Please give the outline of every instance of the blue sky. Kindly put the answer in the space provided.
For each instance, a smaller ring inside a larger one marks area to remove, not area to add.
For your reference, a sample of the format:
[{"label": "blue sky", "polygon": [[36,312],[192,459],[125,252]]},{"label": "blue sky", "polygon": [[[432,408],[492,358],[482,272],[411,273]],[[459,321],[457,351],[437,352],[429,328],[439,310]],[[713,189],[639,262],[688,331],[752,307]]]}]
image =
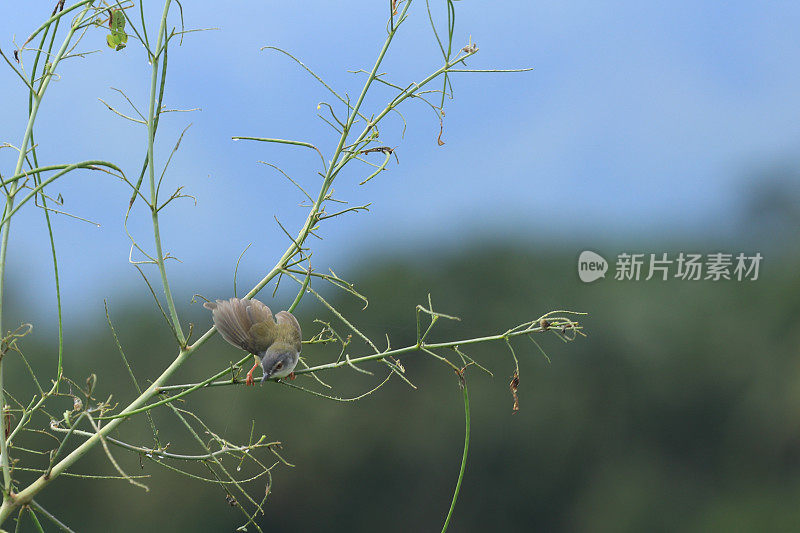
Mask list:
[{"label": "blue sky", "polygon": [[[795,2],[477,2],[457,1],[456,44],[463,46],[471,36],[481,49],[469,65],[475,68],[534,67],[525,74],[462,74],[454,77],[455,99],[447,103],[442,148],[436,144],[439,122],[428,107],[409,101],[403,111],[409,126],[403,138],[397,118],[381,128],[385,144],[397,147],[400,164],[362,188],[356,171],[340,177],[336,196],[354,203],[372,202],[372,211],[331,220],[316,246],[315,265],[346,272],[366,256],[424,246],[429,249],[459,246],[475,236],[505,241],[564,240],[588,243],[667,236],[693,238],[697,233],[726,234],[737,219],[741,197],[760,166],[777,160],[794,160],[800,137],[800,69],[800,5]],[[166,175],[165,189],[183,185],[198,202],[181,201],[163,212],[165,248],[184,262],[169,264],[177,299],[184,306],[194,292],[208,293],[230,278],[239,253],[252,242],[241,268],[241,285],[250,286],[288,244],[273,220],[275,214],[292,232],[305,218],[297,190],[258,160],[274,162],[309,189],[316,190],[319,157],[303,148],[230,141],[237,134],[313,141],[328,158],[336,145],[332,130],[315,116],[317,103],[332,100],[324,88],[284,56],[259,47],[273,44],[292,52],[342,92],[357,95],[363,76],[346,72],[372,66],[385,34],[386,2],[264,2],[232,3],[184,2],[187,28],[219,27],[216,31],[189,34],[181,47],[172,47],[165,102],[169,108],[202,108],[201,112],[166,114],[159,128],[157,162],[160,169],[182,129],[192,123]],[[98,158],[118,163],[129,176],[139,174],[146,131],[111,114],[98,97],[124,110],[125,102],[110,87],[122,88],[140,108],[146,107],[150,66],[134,42],[121,53],[107,49],[103,30],[88,32],[80,48],[100,52],[66,62],[44,101],[37,126],[40,162],[56,163]],[[50,191],[63,194],[67,211],[100,223],[100,227],[56,215],[56,235],[67,304],[102,309],[102,297],[142,292],[137,272],[127,264],[129,245],[121,225],[129,190],[97,173],[75,173]],[[47,299],[51,267],[41,213],[31,207],[13,221],[9,281],[23,294]],[[425,4],[417,0],[381,70],[402,85],[422,78],[439,66],[440,56],[426,19]],[[18,144],[24,130],[26,103],[24,88],[8,68],[0,74],[0,140]],[[0,19],[0,46],[8,54],[50,11],[52,2],[24,2]],[[148,215],[139,208],[130,227],[145,245],[152,243]],[[0,151],[0,173],[12,173],[16,154],[5,148]],[[364,105],[367,113],[380,108],[389,92],[380,91]],[[158,2],[145,2],[152,28],[161,9]],[[443,1],[433,5],[441,25]]]}]

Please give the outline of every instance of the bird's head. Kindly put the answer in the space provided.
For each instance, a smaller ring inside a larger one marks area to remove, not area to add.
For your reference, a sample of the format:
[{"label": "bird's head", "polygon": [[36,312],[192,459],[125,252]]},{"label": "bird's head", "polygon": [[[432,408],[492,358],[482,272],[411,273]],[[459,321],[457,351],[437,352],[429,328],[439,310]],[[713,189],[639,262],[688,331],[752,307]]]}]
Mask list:
[{"label": "bird's head", "polygon": [[297,351],[290,345],[282,343],[275,343],[265,352],[259,355],[261,362],[261,366],[263,370],[262,383],[271,378],[279,378],[288,376],[294,369],[298,361],[299,355]]}]

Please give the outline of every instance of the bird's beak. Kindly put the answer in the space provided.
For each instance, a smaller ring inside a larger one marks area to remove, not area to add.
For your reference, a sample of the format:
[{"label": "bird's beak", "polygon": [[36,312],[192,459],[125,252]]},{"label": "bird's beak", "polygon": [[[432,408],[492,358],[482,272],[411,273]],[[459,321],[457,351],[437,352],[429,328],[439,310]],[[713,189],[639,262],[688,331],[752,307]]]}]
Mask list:
[{"label": "bird's beak", "polygon": [[260,381],[262,384],[270,378],[271,374],[271,373],[264,371],[264,372]]}]

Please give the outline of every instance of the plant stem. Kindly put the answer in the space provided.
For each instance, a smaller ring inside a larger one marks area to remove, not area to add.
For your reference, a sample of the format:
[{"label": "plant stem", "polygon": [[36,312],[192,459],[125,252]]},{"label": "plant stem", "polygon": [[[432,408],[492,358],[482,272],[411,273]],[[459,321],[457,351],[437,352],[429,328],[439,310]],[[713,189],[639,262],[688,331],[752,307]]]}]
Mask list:
[{"label": "plant stem", "polygon": [[74,531],[67,526],[53,515],[42,507],[35,501],[31,501],[31,507],[43,515],[51,521],[58,527],[63,531],[67,533],[74,533]]},{"label": "plant stem", "polygon": [[[122,448],[139,453],[152,455],[155,459],[171,459],[187,461],[195,461],[209,459],[222,455],[238,452],[247,452],[253,449],[272,446],[281,443],[278,441],[263,443],[259,442],[253,445],[246,446],[226,447],[216,451],[201,455],[190,455],[169,453],[160,449],[154,449],[130,444],[108,436],[106,440],[110,443]],[[88,437],[92,437],[96,433],[81,430],[73,429],[72,434]],[[71,430],[61,428],[53,428],[54,431],[67,433]]]},{"label": "plant stem", "polygon": [[[121,169],[112,163],[96,160],[88,162],[83,162],[67,165],[57,165],[58,168],[63,167],[63,170],[54,174],[33,187],[29,193],[15,206],[13,206],[14,197],[19,187],[18,186],[19,179],[15,180],[9,195],[10,199],[11,207],[10,211],[6,213],[0,222],[0,226],[4,225],[24,205],[33,198],[48,185],[57,179],[78,168],[92,168],[92,166],[106,166],[121,173]],[[29,175],[35,172],[30,170]]]},{"label": "plant stem", "polygon": [[[52,74],[65,53],[77,28],[83,21],[91,6],[91,1],[84,8],[70,27],[60,48],[53,58],[48,72],[44,72],[44,77],[38,90],[34,96],[25,132],[19,147],[19,157],[13,175],[15,176],[21,173],[36,118],[42,98],[52,78]],[[14,196],[19,184],[16,180],[7,196],[4,212],[4,221],[0,226],[2,233],[2,240],[0,240],[0,336],[3,330],[2,322],[5,294],[4,283],[10,227],[10,216],[13,210]],[[11,488],[11,476],[5,431],[3,429],[0,441],[0,462],[3,472],[3,508],[8,501]],[[6,403],[3,388],[3,366],[4,361],[0,358],[0,417],[5,418]],[[5,427],[4,422],[0,426]]]},{"label": "plant stem", "polygon": [[448,528],[451,518],[453,514],[465,471],[466,464],[468,453],[470,433],[470,413],[468,392],[466,382],[462,381],[465,415],[465,439],[461,465],[457,482],[450,507],[441,532],[445,533]]},{"label": "plant stem", "polygon": [[[60,461],[53,466],[49,476],[41,476],[12,498],[6,498],[0,508],[0,525],[4,522],[17,507],[27,504],[53,480],[100,442],[101,438],[113,431],[126,418],[118,418],[108,422],[97,432]],[[123,413],[134,410],[144,405],[156,392],[159,386],[163,385],[191,355],[195,348],[191,347],[183,351],[179,355],[159,377],[142,394],[123,410]],[[204,335],[206,339],[211,337],[211,331]]]},{"label": "plant stem", "polygon": [[150,207],[151,211],[157,262],[168,307],[175,332],[181,347],[185,346],[185,339],[169,285],[162,246],[160,232],[157,202],[157,189],[155,179],[154,150],[156,115],[160,114],[161,109],[156,109],[156,104],[159,58],[168,45],[165,39],[167,17],[171,0],[165,0],[155,51],[155,55],[150,58],[152,67],[151,78],[150,97],[148,109],[148,149],[147,153],[151,198]]},{"label": "plant stem", "polygon": [[[502,341],[513,337],[547,331],[539,326],[527,327],[517,331],[508,331],[504,333],[490,336],[436,343],[421,343],[369,355],[315,366],[303,369],[298,369],[293,372],[297,375],[333,369],[358,363],[381,360],[386,358],[399,356],[419,351],[446,348],[456,348],[465,345],[495,341]],[[170,385],[160,387],[158,392],[163,392],[211,387],[228,386],[243,383],[242,381],[233,381],[229,379],[220,381],[206,381],[192,384]],[[225,369],[214,377],[220,377],[229,371]],[[580,328],[576,323],[575,328]],[[176,399],[177,395],[171,398]]]}]

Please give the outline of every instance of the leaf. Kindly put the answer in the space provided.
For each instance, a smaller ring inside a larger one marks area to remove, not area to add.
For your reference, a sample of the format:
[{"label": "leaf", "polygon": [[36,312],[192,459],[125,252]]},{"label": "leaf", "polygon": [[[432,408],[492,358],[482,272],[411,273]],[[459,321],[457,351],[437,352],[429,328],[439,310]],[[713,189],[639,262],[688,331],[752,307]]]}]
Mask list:
[{"label": "leaf", "polygon": [[112,11],[111,18],[109,24],[112,32],[120,32],[124,33],[124,30],[126,22],[125,16],[122,10],[116,10]]},{"label": "leaf", "polygon": [[111,12],[111,15],[109,21],[110,33],[107,37],[107,43],[109,47],[118,51],[119,51],[126,47],[128,36],[124,30],[126,22],[125,16],[122,10],[116,10]]},{"label": "leaf", "polygon": [[119,51],[126,47],[128,36],[123,32],[113,32],[107,35],[107,43],[109,47],[117,51]]}]

